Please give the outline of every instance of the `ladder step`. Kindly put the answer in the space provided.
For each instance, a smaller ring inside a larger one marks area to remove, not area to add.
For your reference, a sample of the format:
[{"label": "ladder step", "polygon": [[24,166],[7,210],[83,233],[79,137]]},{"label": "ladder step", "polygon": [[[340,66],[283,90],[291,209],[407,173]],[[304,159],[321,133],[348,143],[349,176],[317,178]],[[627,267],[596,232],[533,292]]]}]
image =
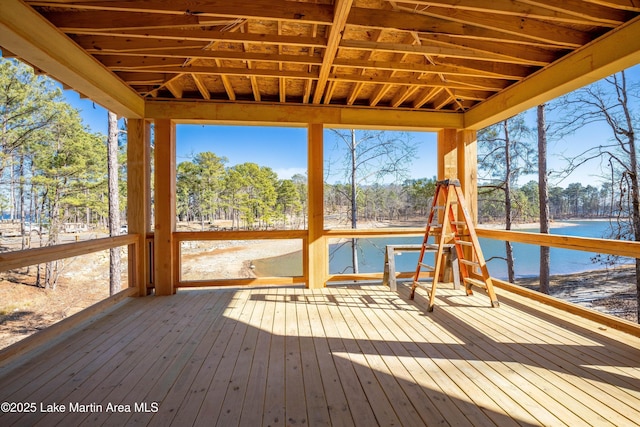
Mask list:
[{"label": "ladder step", "polygon": [[459,259],[459,262],[466,265],[475,267],[479,268],[480,266],[480,264],[476,262],[467,260],[465,259]]},{"label": "ladder step", "polygon": [[420,266],[427,269],[431,271],[435,271],[435,267],[433,266],[427,265],[429,264],[419,263]]},{"label": "ladder step", "polygon": [[[459,265],[452,261],[457,258],[455,254],[448,258],[454,268],[463,267],[458,271],[454,270],[455,280],[459,278],[460,273],[465,276],[462,280],[464,284],[467,295],[472,295],[471,285],[485,289],[491,301],[491,307],[498,307],[499,305],[491,279],[484,264],[481,247],[479,246],[473,224],[466,209],[464,197],[459,181],[454,179],[447,179],[436,182],[436,191],[434,196],[421,250],[421,255],[419,259],[411,293],[411,299],[413,299],[415,289],[423,284],[418,281],[420,274],[420,269],[424,268],[434,272],[440,268],[447,258],[443,256],[435,256],[434,262],[435,266],[424,264],[422,256],[427,250],[431,251],[436,250],[436,254],[442,254],[445,247],[449,250],[455,246],[458,257]],[[435,303],[435,294],[439,278],[434,276],[429,294],[429,302],[428,311],[432,311]],[[464,250],[464,252],[472,252],[480,261],[466,260],[461,246],[470,247],[471,251]],[[454,206],[458,208],[463,207],[460,215],[455,215]],[[436,244],[430,244],[426,242],[433,236],[436,240]],[[475,269],[482,269],[482,275],[475,271]],[[465,267],[472,266],[473,270]]]},{"label": "ladder step", "polygon": [[470,284],[483,288],[487,288],[487,283],[481,280],[469,277],[463,279],[464,282]]}]

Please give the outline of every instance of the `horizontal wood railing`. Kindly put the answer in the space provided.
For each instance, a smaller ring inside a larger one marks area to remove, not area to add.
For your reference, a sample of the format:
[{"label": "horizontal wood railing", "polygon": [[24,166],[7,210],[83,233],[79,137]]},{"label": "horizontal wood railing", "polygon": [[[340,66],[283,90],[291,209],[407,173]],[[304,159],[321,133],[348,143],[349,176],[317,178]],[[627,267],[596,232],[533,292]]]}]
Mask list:
[{"label": "horizontal wood railing", "polygon": [[130,234],[121,236],[101,238],[78,242],[69,243],[9,252],[0,254],[0,271],[4,271],[67,258],[84,255],[121,246],[135,245],[139,242],[136,234]]},{"label": "horizontal wood railing", "polygon": [[[175,267],[176,275],[176,287],[242,286],[247,285],[278,285],[308,283],[308,251],[307,247],[308,237],[308,232],[304,230],[258,230],[254,231],[214,231],[192,232],[173,232],[174,246],[177,263]],[[182,280],[180,274],[182,269],[181,260],[181,242],[193,241],[252,240],[287,240],[289,239],[301,239],[302,256],[303,276],[269,277],[225,279],[191,280]]]},{"label": "horizontal wood railing", "polygon": [[[497,240],[582,251],[615,255],[633,258],[640,258],[640,242],[611,240],[607,239],[547,234],[506,230],[493,229],[478,227],[476,230],[478,237]],[[496,287],[524,296],[544,304],[550,305],[618,330],[626,332],[636,336],[640,336],[640,325],[621,318],[603,313],[498,279],[493,278],[493,282]],[[342,238],[340,239],[371,237],[391,237],[423,235],[425,229],[409,228],[396,229],[352,230],[325,230],[325,236],[332,238]],[[383,273],[369,273],[367,274],[337,274],[328,276],[328,281],[372,280],[381,280]],[[412,275],[405,273],[397,273],[398,279]]]},{"label": "horizontal wood railing", "polygon": [[476,229],[478,237],[480,237],[517,243],[531,244],[539,246],[544,246],[616,255],[634,258],[640,258],[640,242],[612,240],[606,239],[547,234],[483,228],[480,227]]},{"label": "horizontal wood railing", "polygon": [[53,339],[64,332],[101,313],[122,301],[128,297],[132,297],[140,294],[135,278],[137,275],[134,269],[141,268],[136,257],[139,238],[138,234],[128,234],[120,236],[101,238],[83,241],[2,253],[0,255],[0,272],[89,254],[118,247],[128,246],[129,268],[129,286],[116,294],[111,296],[40,331],[5,348],[0,350],[0,360],[3,364],[18,357],[28,350],[35,348]]}]

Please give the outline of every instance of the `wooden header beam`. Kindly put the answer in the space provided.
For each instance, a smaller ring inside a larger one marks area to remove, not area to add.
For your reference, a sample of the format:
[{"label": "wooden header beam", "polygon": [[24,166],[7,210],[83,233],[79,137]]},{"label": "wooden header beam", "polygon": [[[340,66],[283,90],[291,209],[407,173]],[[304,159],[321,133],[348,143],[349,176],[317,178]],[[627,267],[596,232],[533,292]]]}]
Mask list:
[{"label": "wooden header beam", "polygon": [[381,109],[362,107],[343,107],[302,104],[296,105],[236,103],[229,103],[185,100],[177,101],[147,100],[145,111],[148,119],[170,119],[180,123],[223,123],[304,126],[311,124],[323,124],[327,126],[426,131],[436,131],[443,128],[461,128],[463,123],[463,115],[459,113],[427,111]]},{"label": "wooden header beam", "polygon": [[621,27],[610,32],[527,78],[521,81],[466,112],[464,119],[464,127],[468,129],[480,129],[504,120],[526,110],[585,86],[620,71],[640,63],[640,16]]},{"label": "wooden header beam", "polygon": [[1,0],[0,5],[0,45],[57,80],[93,100],[107,109],[121,116],[132,118],[144,118],[144,101],[141,97],[95,59],[88,55],[63,33],[32,9],[20,0]]}]

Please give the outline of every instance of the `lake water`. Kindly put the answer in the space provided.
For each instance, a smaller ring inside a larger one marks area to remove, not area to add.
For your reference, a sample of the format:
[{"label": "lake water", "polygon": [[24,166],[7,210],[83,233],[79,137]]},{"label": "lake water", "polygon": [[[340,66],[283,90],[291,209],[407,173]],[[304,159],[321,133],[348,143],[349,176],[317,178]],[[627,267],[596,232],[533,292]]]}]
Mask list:
[{"label": "lake water", "polygon": [[[592,258],[597,254],[566,249],[550,248],[550,274],[563,274],[574,273],[603,268],[605,266]],[[359,252],[361,272],[381,272],[384,260],[384,248],[386,244],[419,244],[423,241],[421,236],[413,238],[375,239],[359,239],[361,248]],[[513,247],[516,277],[537,277],[539,273],[539,246],[534,245],[514,243]],[[562,223],[566,225],[551,228],[552,234],[586,237],[602,238],[606,233],[609,227],[609,221],[571,221]],[[488,260],[493,257],[488,263],[489,272],[494,277],[503,279],[507,278],[506,260],[497,257],[506,258],[505,242],[480,238],[480,242],[484,257]],[[330,273],[351,272],[350,245],[338,246],[333,244],[330,250],[333,254],[330,264]],[[396,257],[396,271],[414,271],[417,263],[418,253],[409,252]],[[520,231],[538,232],[538,229],[524,229]],[[629,259],[622,259],[623,263],[633,262]]]},{"label": "lake water", "polygon": [[[359,264],[360,272],[383,272],[384,252],[386,244],[420,244],[423,237],[393,238],[359,239]],[[593,259],[596,254],[566,249],[550,248],[550,274],[566,274],[604,268],[604,265]],[[539,246],[533,245],[513,243],[516,277],[537,277],[539,273]],[[606,235],[610,222],[604,221],[564,221],[561,226],[551,227],[551,234],[601,238]],[[277,257],[256,261],[257,270],[261,276],[289,275],[295,271],[296,275],[300,275],[301,253],[281,257]],[[506,260],[497,257],[505,258],[505,242],[487,239],[479,239],[485,259],[495,258],[487,262],[491,276],[503,279],[507,278]],[[331,274],[352,273],[350,244],[330,244],[330,259],[329,266]],[[418,252],[409,252],[396,256],[396,271],[414,271],[416,267]],[[621,263],[632,263],[631,259],[621,259]],[[538,232],[537,228],[523,231]]]}]

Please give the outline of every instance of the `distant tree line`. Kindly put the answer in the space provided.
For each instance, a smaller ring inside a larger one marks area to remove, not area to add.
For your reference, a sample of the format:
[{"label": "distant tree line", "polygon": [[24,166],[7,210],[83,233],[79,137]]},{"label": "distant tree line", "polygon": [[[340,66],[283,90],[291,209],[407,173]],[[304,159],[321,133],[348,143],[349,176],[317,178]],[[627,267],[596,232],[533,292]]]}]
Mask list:
[{"label": "distant tree line", "polygon": [[[549,188],[549,199],[550,219],[555,220],[574,218],[600,218],[617,216],[620,212],[617,202],[621,195],[620,191],[609,183],[602,184],[599,188],[592,185],[584,186],[580,183],[572,183],[565,187],[553,186]],[[511,188],[511,202],[513,221],[518,223],[537,222],[539,218],[538,187],[538,181],[531,181],[519,187]],[[478,209],[479,213],[479,222],[483,223],[500,222],[504,221],[505,211],[504,192],[496,191],[494,186],[479,187]]]},{"label": "distant tree line", "polygon": [[[357,200],[356,213],[358,220],[369,223],[383,221],[413,220],[416,216],[426,218],[431,206],[431,201],[435,191],[436,178],[407,179],[401,184],[375,184],[359,186],[356,195]],[[335,184],[325,184],[325,214],[332,218],[336,218],[338,222],[345,221],[351,217],[351,185],[337,183]]]},{"label": "distant tree line", "polygon": [[225,166],[227,159],[210,152],[200,152],[192,160],[179,163],[177,170],[177,214],[180,221],[200,223],[203,230],[210,228],[218,220],[225,220],[230,223],[232,229],[306,228],[307,179],[304,175],[296,175],[289,179],[278,179],[277,175],[271,168],[251,163],[244,163],[229,167]]}]

